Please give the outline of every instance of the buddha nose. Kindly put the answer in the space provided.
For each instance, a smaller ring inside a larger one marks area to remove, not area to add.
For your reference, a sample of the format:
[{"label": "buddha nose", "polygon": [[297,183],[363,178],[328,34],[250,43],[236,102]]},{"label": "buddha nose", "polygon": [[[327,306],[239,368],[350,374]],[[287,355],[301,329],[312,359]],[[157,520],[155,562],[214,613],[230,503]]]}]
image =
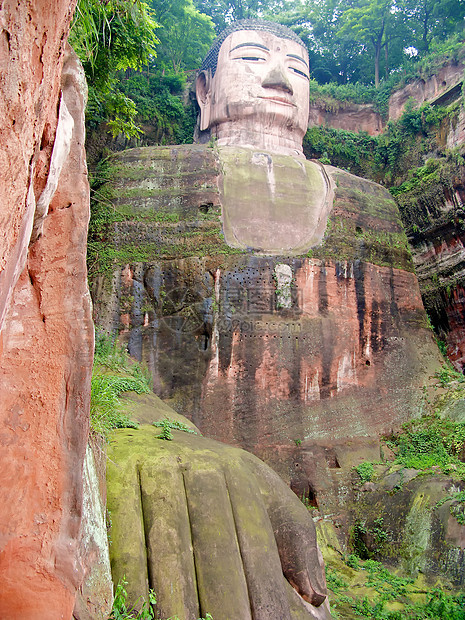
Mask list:
[{"label": "buddha nose", "polygon": [[287,92],[291,95],[293,95],[293,89],[284,72],[283,68],[279,66],[274,66],[270,71],[265,77],[261,85],[265,88],[271,88]]}]

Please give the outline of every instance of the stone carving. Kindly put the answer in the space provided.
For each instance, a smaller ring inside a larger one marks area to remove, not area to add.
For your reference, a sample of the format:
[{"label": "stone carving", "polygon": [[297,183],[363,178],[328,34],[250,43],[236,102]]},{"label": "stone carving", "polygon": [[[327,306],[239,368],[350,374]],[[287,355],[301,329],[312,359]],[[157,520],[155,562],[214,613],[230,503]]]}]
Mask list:
[{"label": "stone carving", "polygon": [[[217,142],[213,149],[203,145],[133,149],[113,157],[115,203],[138,215],[115,225],[114,247],[121,260],[110,299],[98,298],[95,310],[106,329],[123,328],[131,353],[149,363],[156,391],[193,420],[208,436],[249,449],[274,467],[310,504],[326,513],[344,511],[339,461],[354,447],[356,437],[365,449],[370,436],[389,431],[418,411],[424,379],[436,369],[439,356],[429,332],[405,236],[394,201],[384,188],[340,170],[304,160],[301,141],[306,125],[308,82],[291,61],[305,64],[306,57],[299,40],[274,26],[249,21],[219,38],[205,62],[197,82],[202,130],[210,129]],[[244,478],[259,492],[249,501],[277,531],[260,481],[268,476],[251,456],[208,440],[187,436],[162,444],[147,430],[118,432],[111,458],[118,466],[110,471],[111,501],[119,515],[114,523],[112,564],[116,576],[135,574],[134,596],[147,591],[147,568],[164,613],[196,618],[198,612],[222,613],[227,604],[232,606],[226,617],[247,618],[241,606],[251,604],[253,618],[296,618],[275,606],[273,595],[253,598],[271,580],[263,576],[261,556],[223,552],[228,566],[216,564],[221,537],[212,541],[202,528],[228,532],[228,514],[243,514],[244,505],[221,503],[230,482]],[[238,526],[228,540],[237,538],[240,550],[249,550],[249,531]],[[165,556],[172,566],[158,578],[154,556]],[[172,552],[182,537],[195,548],[182,555]],[[297,521],[286,487],[274,486]],[[228,581],[242,574],[250,592],[241,598],[244,587]],[[173,584],[172,574],[195,575],[187,582]],[[227,584],[226,593],[213,594],[215,582]],[[138,256],[129,266],[127,257],[137,243]],[[168,510],[154,517],[157,498]],[[312,615],[326,613],[323,604],[309,608]],[[184,527],[182,536],[172,523],[175,514]],[[131,498],[132,505],[120,506],[119,497]],[[202,581],[204,575],[214,572],[216,581]],[[162,526],[174,542],[166,546]],[[180,561],[190,563],[191,569],[176,568]],[[201,572],[192,573],[192,555]],[[298,585],[291,573],[284,567],[289,582]],[[164,593],[177,587],[177,599]],[[259,607],[265,599],[270,608]]]},{"label": "stone carving", "polygon": [[296,254],[304,252],[321,242],[333,200],[332,184],[323,167],[317,163],[306,161],[302,149],[302,140],[307,129],[309,109],[309,81],[308,54],[303,42],[290,30],[277,24],[255,20],[242,20],[229,27],[216,40],[205,60],[196,82],[197,99],[200,107],[200,130],[209,130],[219,146],[219,156],[224,173],[221,184],[224,234],[228,245],[237,248],[248,248],[267,254]]},{"label": "stone carving", "polygon": [[204,62],[196,83],[197,98],[201,111],[200,130],[211,129],[212,135],[216,137],[219,145],[237,145],[280,152],[303,157],[302,141],[307,129],[309,106],[309,76],[308,53],[302,41],[291,30],[276,24],[254,20],[241,20],[223,32],[212,47]]},{"label": "stone carving", "polygon": [[[108,472],[108,509],[111,515],[111,564],[115,581],[126,575],[129,598],[134,601],[153,587],[157,596],[157,617],[178,617],[184,620],[195,620],[208,612],[215,618],[232,618],[244,620],[325,620],[330,618],[322,558],[316,542],[315,526],[306,508],[275,472],[249,453],[194,434],[173,430],[173,442],[157,439],[160,430],[150,425],[138,428],[116,431],[109,449]],[[156,397],[135,397],[137,413],[149,409],[153,419],[166,416],[167,405],[156,403]],[[183,417],[171,412],[178,422]],[[192,428],[191,422],[184,418],[185,425]]]}]

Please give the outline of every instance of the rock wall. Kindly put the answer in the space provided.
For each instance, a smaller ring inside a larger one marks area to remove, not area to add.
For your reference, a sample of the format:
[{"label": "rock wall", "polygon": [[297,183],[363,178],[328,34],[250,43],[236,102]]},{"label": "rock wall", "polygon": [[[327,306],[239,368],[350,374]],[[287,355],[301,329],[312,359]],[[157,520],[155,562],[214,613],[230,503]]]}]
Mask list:
[{"label": "rock wall", "polygon": [[[354,522],[364,526],[354,536],[354,544],[362,556],[364,551],[368,554],[372,554],[389,565],[398,565],[405,574],[415,578],[421,572],[432,584],[436,579],[445,577],[457,588],[464,588],[465,542],[465,528],[450,509],[456,503],[452,495],[462,490],[462,483],[451,477],[443,475],[420,475],[424,473],[414,469],[404,469],[382,474],[377,481],[367,483],[354,490],[353,499]],[[385,539],[381,543],[376,528],[381,522]]]},{"label": "rock wall", "polygon": [[110,566],[106,511],[106,486],[105,481],[106,459],[106,449],[96,441],[91,441],[87,447],[83,473],[83,514],[79,539],[80,552],[85,564],[85,571],[84,580],[80,586],[77,595],[73,615],[74,620],[107,620],[111,612],[113,600],[113,584]]},{"label": "rock wall", "polygon": [[[404,111],[406,103],[412,98],[418,107],[426,102],[434,102],[440,104],[448,103],[460,95],[463,78],[463,73],[465,66],[463,60],[458,60],[450,62],[437,70],[435,74],[425,79],[421,78],[414,80],[392,94],[389,99],[388,120],[398,120]],[[309,127],[324,126],[355,132],[364,131],[371,135],[378,135],[384,131],[387,122],[372,106],[334,100],[330,106],[322,100],[310,104],[309,119]],[[447,131],[447,145],[449,149],[463,141],[464,121],[461,116],[458,124],[454,123]]]},{"label": "rock wall", "polygon": [[[422,383],[440,360],[429,331],[399,215],[389,194],[382,187],[331,167],[325,167],[335,186],[335,199],[322,244],[303,256],[264,256],[262,252],[229,248],[221,238],[219,176],[224,168],[214,149],[190,146],[134,149],[117,155],[112,162],[114,204],[119,213],[111,242],[106,241],[116,264],[113,279],[94,278],[96,320],[109,331],[119,330],[128,342],[131,353],[149,363],[157,395],[170,399],[175,409],[192,419],[208,436],[245,447],[272,463],[285,479],[290,481],[297,443],[364,437],[390,431],[419,410]],[[279,280],[286,271],[290,274],[288,285]],[[258,211],[261,196],[256,194]]]},{"label": "rock wall", "polygon": [[373,109],[374,106],[358,104],[347,102],[338,102],[340,107],[335,110],[329,109],[322,103],[311,104],[309,112],[309,127],[320,126],[329,126],[338,129],[342,129],[355,132],[364,131],[371,135],[378,135],[383,131],[385,124],[380,114]]},{"label": "rock wall", "polygon": [[458,88],[463,80],[464,65],[463,60],[449,63],[438,69],[436,73],[426,79],[421,78],[413,81],[391,95],[389,102],[389,120],[396,120],[402,115],[405,105],[410,98],[414,99],[417,106],[419,106],[425,102],[439,101],[442,97],[445,101],[449,93],[453,96],[453,89]]},{"label": "rock wall", "polygon": [[1,537],[0,542],[0,616],[14,620],[70,618],[73,609],[76,589],[84,576],[77,541],[81,517],[82,493],[82,468],[86,449],[93,337],[85,262],[86,235],[89,213],[89,193],[84,146],[85,81],[76,57],[64,50],[75,2],[38,0],[34,3],[4,2],[0,8],[2,76],[0,87],[2,154],[0,162],[2,181],[0,190],[1,306],[2,314],[0,380],[2,466],[0,500]]},{"label": "rock wall", "polygon": [[445,341],[449,358],[458,370],[465,368],[465,315],[462,292],[465,280],[465,233],[463,213],[463,206],[465,198],[465,169],[459,158],[454,154],[430,162],[430,175],[423,180],[422,185],[399,194],[396,198],[403,213],[404,221],[408,222],[408,234],[424,304],[434,326],[441,339]]},{"label": "rock wall", "polygon": [[63,54],[71,19],[76,2],[68,0],[43,0],[33,3],[16,2],[9,0],[2,3],[0,11],[2,80],[0,84],[0,110],[2,121],[0,135],[3,146],[0,162],[2,184],[0,190],[0,231],[0,327],[14,286],[24,266],[35,210],[35,202],[44,186],[57,122],[57,110]]}]

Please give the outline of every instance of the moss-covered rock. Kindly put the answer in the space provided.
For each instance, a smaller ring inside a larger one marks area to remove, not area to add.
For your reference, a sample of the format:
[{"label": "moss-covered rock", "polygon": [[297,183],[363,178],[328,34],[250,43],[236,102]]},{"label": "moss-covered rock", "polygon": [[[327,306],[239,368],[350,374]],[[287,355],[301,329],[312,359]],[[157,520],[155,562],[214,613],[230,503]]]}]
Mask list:
[{"label": "moss-covered rock", "polygon": [[163,441],[158,430],[152,426],[143,426],[138,429],[124,429],[114,432],[108,451],[108,509],[111,516],[111,562],[114,581],[126,576],[130,600],[148,596],[148,587],[156,591],[159,617],[177,616],[186,620],[193,620],[208,612],[218,619],[262,620],[320,618],[329,618],[321,556],[317,548],[314,525],[305,508],[279,477],[256,458],[240,450],[185,432],[173,430],[173,441]]}]

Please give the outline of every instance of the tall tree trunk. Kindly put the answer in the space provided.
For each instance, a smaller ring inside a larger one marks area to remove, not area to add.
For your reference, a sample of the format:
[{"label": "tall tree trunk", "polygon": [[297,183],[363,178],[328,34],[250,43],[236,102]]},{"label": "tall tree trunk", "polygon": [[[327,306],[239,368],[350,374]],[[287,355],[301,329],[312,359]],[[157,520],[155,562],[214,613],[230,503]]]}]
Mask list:
[{"label": "tall tree trunk", "polygon": [[386,81],[388,78],[389,71],[388,66],[388,44],[386,41],[385,46],[385,75]]},{"label": "tall tree trunk", "polygon": [[381,49],[379,45],[378,44],[375,48],[375,87],[378,88],[379,84],[379,65],[380,53]]},{"label": "tall tree trunk", "polygon": [[423,30],[422,39],[425,53],[427,53],[429,50],[428,31],[429,21],[431,10],[428,9],[428,0],[424,0],[424,16],[422,24],[423,26]]},{"label": "tall tree trunk", "polygon": [[382,43],[385,25],[383,21],[382,27],[377,36],[372,36],[371,39],[375,49],[375,87],[378,88],[379,84],[379,69],[380,55],[382,47]]}]

